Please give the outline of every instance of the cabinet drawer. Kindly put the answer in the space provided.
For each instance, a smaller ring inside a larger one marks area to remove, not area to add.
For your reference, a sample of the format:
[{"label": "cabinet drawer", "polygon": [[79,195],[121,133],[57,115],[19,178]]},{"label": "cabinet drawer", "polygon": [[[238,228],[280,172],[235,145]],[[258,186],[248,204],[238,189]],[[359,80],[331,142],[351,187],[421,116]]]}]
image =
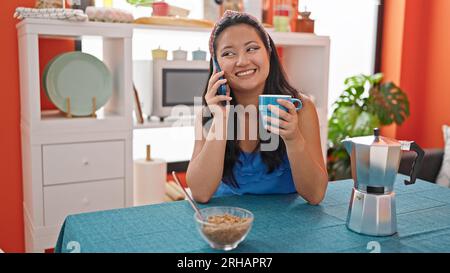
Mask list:
[{"label": "cabinet drawer", "polygon": [[124,179],[118,179],[116,180],[106,180],[72,184],[48,186],[44,187],[44,219],[46,227],[47,226],[61,225],[67,215],[101,210],[120,208],[124,207]]},{"label": "cabinet drawer", "polygon": [[96,142],[53,145],[43,145],[43,184],[48,185],[75,182],[116,178],[124,178],[124,141],[107,141],[103,142]]}]

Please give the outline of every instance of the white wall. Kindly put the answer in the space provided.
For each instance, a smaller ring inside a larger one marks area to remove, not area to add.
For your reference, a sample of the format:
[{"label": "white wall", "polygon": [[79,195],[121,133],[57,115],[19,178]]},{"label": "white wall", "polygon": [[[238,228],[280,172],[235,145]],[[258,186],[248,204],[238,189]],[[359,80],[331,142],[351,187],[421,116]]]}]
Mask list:
[{"label": "white wall", "polygon": [[306,5],[307,10],[311,11],[311,18],[315,20],[315,34],[330,36],[331,43],[330,54],[329,97],[329,107],[336,100],[343,90],[345,78],[361,73],[366,74],[373,74],[376,44],[377,11],[380,0],[300,0],[300,5],[299,9],[303,11]]},{"label": "white wall", "polygon": [[158,128],[134,130],[133,137],[133,159],[141,158],[145,158],[146,154],[146,145],[151,144],[151,150],[152,158],[160,158],[170,162],[174,162],[190,160],[194,145],[194,132],[193,127],[179,127],[175,128]]}]

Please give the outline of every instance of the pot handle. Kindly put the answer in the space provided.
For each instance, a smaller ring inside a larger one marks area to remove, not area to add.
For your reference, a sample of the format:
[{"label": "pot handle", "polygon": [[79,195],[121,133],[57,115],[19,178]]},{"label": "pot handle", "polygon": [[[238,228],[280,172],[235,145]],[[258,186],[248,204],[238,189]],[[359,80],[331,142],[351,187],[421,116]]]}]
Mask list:
[{"label": "pot handle", "polygon": [[416,180],[418,174],[422,166],[423,161],[424,157],[424,151],[418,144],[413,141],[402,141],[401,144],[402,148],[401,149],[403,150],[414,151],[417,155],[414,161],[413,162],[410,173],[410,180],[404,180],[405,185],[407,185],[414,184]]}]

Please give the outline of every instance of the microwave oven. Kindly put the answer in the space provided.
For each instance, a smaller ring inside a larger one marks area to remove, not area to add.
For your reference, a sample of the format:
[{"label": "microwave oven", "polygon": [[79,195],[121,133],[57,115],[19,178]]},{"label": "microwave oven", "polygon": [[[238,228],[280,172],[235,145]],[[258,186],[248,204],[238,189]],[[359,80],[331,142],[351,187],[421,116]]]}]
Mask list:
[{"label": "microwave oven", "polygon": [[137,90],[141,99],[141,107],[143,111],[149,119],[153,116],[159,117],[161,120],[170,116],[174,107],[182,105],[189,107],[190,113],[194,114],[193,110],[194,106],[194,97],[201,97],[208,80],[209,80],[209,73],[210,65],[209,61],[195,60],[157,60],[149,61],[133,61],[133,79]]}]

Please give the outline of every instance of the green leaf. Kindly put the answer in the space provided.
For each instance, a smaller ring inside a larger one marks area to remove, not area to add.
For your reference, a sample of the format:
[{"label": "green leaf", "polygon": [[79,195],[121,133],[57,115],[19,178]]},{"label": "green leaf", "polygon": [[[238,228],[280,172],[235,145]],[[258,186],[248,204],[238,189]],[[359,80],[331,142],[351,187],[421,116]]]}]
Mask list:
[{"label": "green leaf", "polygon": [[372,113],[378,117],[382,125],[388,125],[394,122],[399,125],[403,123],[408,116],[409,118],[409,102],[406,94],[397,86],[393,82],[389,82],[380,85],[371,89],[369,93],[370,93],[368,107],[368,111]]}]

